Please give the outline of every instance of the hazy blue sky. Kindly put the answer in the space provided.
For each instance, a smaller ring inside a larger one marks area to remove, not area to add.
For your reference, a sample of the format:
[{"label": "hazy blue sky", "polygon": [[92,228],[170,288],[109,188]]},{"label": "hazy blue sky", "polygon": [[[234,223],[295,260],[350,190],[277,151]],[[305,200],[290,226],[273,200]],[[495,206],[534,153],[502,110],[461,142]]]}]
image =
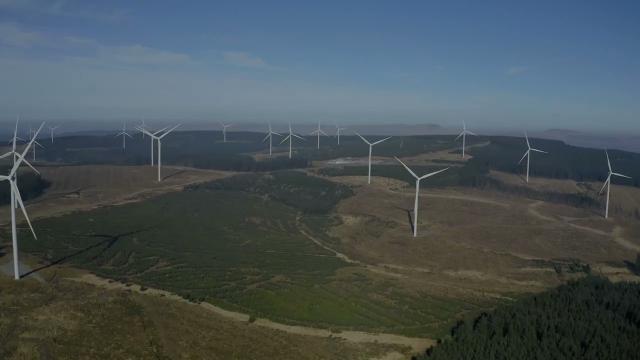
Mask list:
[{"label": "hazy blue sky", "polygon": [[640,2],[636,1],[441,1],[188,1],[162,1],[0,0],[0,118],[8,118],[19,112],[25,117],[118,119],[132,117],[249,121],[272,120],[411,123],[430,122],[453,126],[463,120],[484,127],[570,128],[579,130],[640,131]]}]

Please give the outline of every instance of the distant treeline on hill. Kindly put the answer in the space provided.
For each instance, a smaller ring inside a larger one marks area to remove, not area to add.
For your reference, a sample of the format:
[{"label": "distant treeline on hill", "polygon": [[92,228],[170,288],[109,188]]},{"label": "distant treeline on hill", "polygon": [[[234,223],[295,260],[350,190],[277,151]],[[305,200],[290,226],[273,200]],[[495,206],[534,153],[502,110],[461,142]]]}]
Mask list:
[{"label": "distant treeline on hill", "polygon": [[[559,179],[572,179],[578,181],[604,181],[608,174],[608,170],[605,151],[600,149],[585,148],[568,145],[560,141],[537,139],[530,139],[532,147],[546,151],[549,154],[532,153],[531,167],[530,174],[535,176]],[[525,139],[510,137],[490,137],[490,145],[470,148],[467,150],[473,157],[468,163],[483,166],[493,170],[514,173],[523,173],[526,166],[526,158],[520,165],[518,162],[527,149]],[[632,177],[632,180],[615,179],[615,183],[640,187],[640,154],[610,149],[609,154],[613,170]]]},{"label": "distant treeline on hill", "polygon": [[[41,195],[51,184],[39,175],[31,172],[20,172],[18,176],[18,187],[23,201],[35,198]],[[0,204],[6,204],[10,203],[10,189],[8,181],[2,181],[0,184]],[[9,168],[5,167],[0,169],[0,173],[5,174],[9,172]]]},{"label": "distant treeline on hill", "polygon": [[491,313],[484,313],[472,320],[459,322],[451,331],[451,336],[416,358],[417,360],[534,359],[544,360],[551,359],[601,360],[640,359],[640,283],[614,283],[602,278],[589,276],[546,292],[520,300],[510,305],[501,306]]}]

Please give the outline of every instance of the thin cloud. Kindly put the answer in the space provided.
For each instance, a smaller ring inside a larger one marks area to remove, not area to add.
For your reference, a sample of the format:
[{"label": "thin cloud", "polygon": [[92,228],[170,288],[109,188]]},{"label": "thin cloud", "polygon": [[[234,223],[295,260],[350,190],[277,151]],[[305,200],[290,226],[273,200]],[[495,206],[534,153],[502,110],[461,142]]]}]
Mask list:
[{"label": "thin cloud", "polygon": [[261,69],[276,69],[267,63],[261,58],[250,54],[245,52],[231,51],[226,51],[222,53],[224,62],[230,65],[242,67]]},{"label": "thin cloud", "polygon": [[512,66],[508,68],[507,68],[505,72],[506,75],[510,76],[514,76],[519,75],[529,70],[527,66]]},{"label": "thin cloud", "polygon": [[122,10],[105,11],[104,9],[90,9],[85,6],[91,2],[65,0],[0,0],[0,8],[10,9],[19,12],[43,15],[65,17],[70,17],[91,20],[96,20],[108,22],[118,22],[124,20],[127,16],[127,12]]},{"label": "thin cloud", "polygon": [[16,47],[24,48],[28,48],[33,46],[38,43],[42,39],[42,35],[37,32],[24,30],[15,24],[11,23],[0,23],[0,44]]}]

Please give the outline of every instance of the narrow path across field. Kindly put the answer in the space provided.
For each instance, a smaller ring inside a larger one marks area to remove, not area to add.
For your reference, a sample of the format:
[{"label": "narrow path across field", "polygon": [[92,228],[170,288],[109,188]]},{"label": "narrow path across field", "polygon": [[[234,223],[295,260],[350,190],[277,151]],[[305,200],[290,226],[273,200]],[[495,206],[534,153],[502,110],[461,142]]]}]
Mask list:
[{"label": "narrow path across field", "polygon": [[[435,344],[434,340],[426,338],[413,338],[395,334],[375,333],[371,333],[359,331],[349,331],[333,332],[329,330],[302,326],[290,325],[279,323],[266,319],[259,318],[252,322],[250,326],[258,326],[281,331],[293,334],[329,338],[329,337],[338,338],[351,342],[360,343],[378,343],[403,346],[411,348],[411,351],[415,353],[423,352],[429,347]],[[129,286],[125,284],[98,277],[92,274],[86,274],[79,277],[68,278],[69,280],[87,283],[109,289],[131,291],[142,294],[160,296],[169,299],[199,306],[204,309],[215,313],[228,319],[241,322],[249,323],[250,315],[223,309],[219,307],[206,302],[198,303],[192,303],[177,295],[164,290],[151,288],[147,288],[143,291],[139,285],[133,284]],[[397,352],[393,351],[385,356],[396,356]],[[386,357],[394,359],[398,357]]]}]

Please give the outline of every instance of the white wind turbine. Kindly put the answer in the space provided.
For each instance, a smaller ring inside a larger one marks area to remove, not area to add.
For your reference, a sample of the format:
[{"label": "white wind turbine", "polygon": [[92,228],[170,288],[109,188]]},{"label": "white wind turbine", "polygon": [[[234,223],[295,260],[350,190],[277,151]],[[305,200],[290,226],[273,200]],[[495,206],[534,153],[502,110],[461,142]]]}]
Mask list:
[{"label": "white wind turbine", "polygon": [[44,148],[36,139],[37,135],[35,132],[34,134],[31,128],[29,130],[30,142],[34,142],[32,143],[34,144],[32,154],[33,152],[33,160],[35,163],[36,159],[36,150],[37,146],[41,146],[39,147]]},{"label": "white wind turbine", "polygon": [[[25,161],[25,156],[35,142],[38,134],[44,125],[44,123],[42,123],[34,135],[21,154],[15,153],[14,151],[14,156],[17,160],[13,165],[8,175],[0,175],[0,181],[9,181],[10,189],[11,205],[17,202],[21,209],[31,231],[35,239],[38,239],[31,224],[24,206],[16,181],[17,170],[23,161]],[[10,206],[11,210],[11,224],[12,238],[13,254],[14,276],[14,280],[19,280],[20,276],[18,253],[17,235],[15,206]]]},{"label": "white wind turbine", "polygon": [[476,134],[466,129],[466,124],[463,120],[463,129],[461,133],[454,139],[457,140],[461,137],[462,137],[462,157],[464,160],[465,154],[466,141],[466,137],[467,133],[469,135],[477,136]]},{"label": "white wind turbine", "polygon": [[317,135],[317,149],[321,148],[320,147],[320,136],[323,135],[327,136],[327,134],[322,130],[320,126],[320,122],[318,122],[318,126],[317,129],[311,132],[311,135]]},{"label": "white wind turbine", "polygon": [[136,127],[136,129],[142,134],[142,138],[144,138],[145,134],[141,129],[148,130],[144,119],[142,119],[140,123],[141,124]]},{"label": "white wind turbine", "polygon": [[132,138],[132,136],[126,132],[126,122],[124,122],[123,125],[122,131],[114,136],[118,137],[116,136],[122,136],[122,145],[124,151],[126,148],[126,138],[127,136],[131,138]]},{"label": "white wind turbine", "polygon": [[[12,164],[15,165],[17,161],[17,156],[18,158],[19,154],[16,150],[17,142],[18,139],[20,139],[17,135],[19,116],[16,120],[16,122],[14,130],[14,135],[12,141],[12,150],[0,156],[0,160],[7,157],[13,155],[13,160]],[[33,170],[37,173],[40,173],[25,159],[22,160],[26,164]],[[17,173],[14,180],[15,185],[16,184],[17,186]],[[14,206],[17,208],[18,204],[14,202]]]},{"label": "white wind turbine", "polygon": [[157,177],[157,181],[160,182],[162,181],[161,174],[161,140],[170,133],[182,124],[178,124],[173,127],[161,135],[156,135],[160,132],[164,130],[164,129],[161,130],[155,133],[151,133],[145,130],[146,134],[150,136],[150,137],[152,141],[152,144],[154,139],[157,141],[158,145],[158,153],[157,170],[158,168]]},{"label": "white wind turbine", "polygon": [[342,131],[346,130],[346,128],[341,128],[337,125],[336,126],[336,130],[337,142],[338,146],[340,143],[340,136]]},{"label": "white wind turbine", "polygon": [[605,152],[607,160],[608,169],[609,171],[608,176],[600,192],[601,195],[604,190],[606,186],[607,188],[606,206],[605,213],[605,218],[608,218],[610,193],[611,181],[612,176],[616,176],[624,178],[631,179],[631,177],[618,173],[612,171],[612,169],[609,158],[607,149]]},{"label": "white wind turbine", "polygon": [[427,178],[448,170],[448,168],[446,168],[421,176],[416,175],[414,171],[413,171],[397,157],[394,158],[404,166],[404,168],[416,179],[416,183],[415,190],[416,188],[415,196],[414,209],[413,232],[413,236],[415,237],[417,236],[418,218],[419,190],[420,188],[420,181]]},{"label": "white wind turbine", "polygon": [[226,143],[226,130],[227,128],[232,126],[232,123],[226,124],[219,122],[222,127],[223,137],[223,142]]},{"label": "white wind turbine", "polygon": [[263,138],[263,142],[269,139],[269,156],[273,155],[272,154],[272,139],[273,135],[282,136],[282,135],[276,132],[272,131],[272,127],[270,121],[268,124],[268,132],[264,139]]},{"label": "white wind turbine", "polygon": [[302,140],[306,140],[300,136],[295,134],[292,130],[291,123],[289,123],[289,132],[288,136],[283,139],[280,144],[284,143],[285,141],[289,140],[289,159],[293,158],[292,157],[292,145],[293,137],[295,137],[300,139]]},{"label": "white wind turbine", "polygon": [[368,169],[368,184],[372,183],[371,182],[371,170],[372,154],[372,150],[373,146],[383,142],[391,138],[391,136],[388,137],[377,141],[372,143],[367,140],[358,133],[356,131],[356,135],[358,135],[365,143],[369,145]]},{"label": "white wind turbine", "polygon": [[51,142],[53,145],[54,141],[54,132],[59,126],[60,125],[56,126],[49,127],[50,132]]},{"label": "white wind turbine", "polygon": [[523,161],[526,156],[527,160],[526,177],[526,181],[528,184],[529,180],[530,158],[532,151],[541,153],[548,154],[548,152],[537,149],[531,147],[528,137],[527,133],[525,131],[525,137],[527,146],[527,150],[523,156],[518,163],[519,165]]},{"label": "white wind turbine", "polygon": [[158,139],[157,138],[157,135],[165,130],[166,130],[167,127],[165,127],[152,133],[146,129],[139,127],[135,128],[144,134],[149,135],[151,147],[150,148],[150,154],[151,164],[149,165],[153,166],[154,164],[154,140]]}]

